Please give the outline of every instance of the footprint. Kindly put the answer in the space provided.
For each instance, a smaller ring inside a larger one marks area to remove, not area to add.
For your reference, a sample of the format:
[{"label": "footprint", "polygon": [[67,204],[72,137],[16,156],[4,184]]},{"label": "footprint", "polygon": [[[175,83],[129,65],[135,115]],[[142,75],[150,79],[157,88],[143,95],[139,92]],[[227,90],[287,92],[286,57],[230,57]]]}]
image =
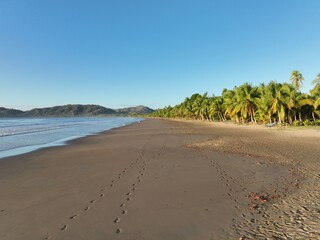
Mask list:
[{"label": "footprint", "polygon": [[117,218],[112,222],[117,223],[120,221],[120,218]]},{"label": "footprint", "polygon": [[110,184],[110,187],[113,187],[114,185],[115,184]]},{"label": "footprint", "polygon": [[67,229],[68,225],[63,225],[61,228],[62,232],[63,231]]},{"label": "footprint", "polygon": [[117,234],[120,234],[122,231],[121,227],[120,229],[119,227],[116,231]]},{"label": "footprint", "polygon": [[88,211],[90,208],[91,207],[88,207],[84,208],[84,211]]},{"label": "footprint", "polygon": [[134,191],[137,189],[134,187],[131,189]]},{"label": "footprint", "polygon": [[123,202],[120,206],[121,207],[123,207],[127,204],[124,203]]},{"label": "footprint", "polygon": [[128,213],[128,211],[127,210],[123,210],[122,213],[124,215]]},{"label": "footprint", "polygon": [[91,200],[90,203],[93,203],[97,200]]},{"label": "footprint", "polygon": [[101,192],[100,197],[103,197],[105,195],[102,193]]},{"label": "footprint", "polygon": [[77,213],[76,215],[71,216],[70,219],[74,219],[78,217]]},{"label": "footprint", "polygon": [[127,195],[128,196],[129,196],[133,193],[129,192],[125,194]]},{"label": "footprint", "polygon": [[132,199],[129,197],[125,200],[130,201]]}]

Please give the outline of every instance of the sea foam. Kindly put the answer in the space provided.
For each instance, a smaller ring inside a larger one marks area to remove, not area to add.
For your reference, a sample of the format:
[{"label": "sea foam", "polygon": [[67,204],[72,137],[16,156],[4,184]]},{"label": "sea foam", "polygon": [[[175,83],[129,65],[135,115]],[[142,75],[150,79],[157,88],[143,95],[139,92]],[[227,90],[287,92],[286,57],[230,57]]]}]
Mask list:
[{"label": "sea foam", "polygon": [[123,126],[144,120],[140,118],[121,118],[113,117],[111,118],[26,118],[4,119],[0,119],[0,158],[16,155],[36,150],[40,148],[63,145],[70,140],[85,136],[94,134],[114,128]]}]

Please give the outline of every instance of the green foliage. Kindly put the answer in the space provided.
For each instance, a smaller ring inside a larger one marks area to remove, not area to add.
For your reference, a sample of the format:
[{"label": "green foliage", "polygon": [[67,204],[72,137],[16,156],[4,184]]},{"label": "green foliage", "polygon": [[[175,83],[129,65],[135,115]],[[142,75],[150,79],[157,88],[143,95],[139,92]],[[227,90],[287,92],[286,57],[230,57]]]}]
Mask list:
[{"label": "green foliage", "polygon": [[303,124],[304,126],[308,126],[312,125],[311,121],[308,119],[307,119],[303,121]]},{"label": "green foliage", "polygon": [[293,124],[293,126],[297,127],[298,126],[303,126],[303,123],[299,121],[294,121]]},{"label": "green foliage", "polygon": [[304,79],[299,71],[293,71],[290,78],[293,84],[283,83],[277,83],[273,81],[266,85],[261,83],[260,86],[252,86],[251,84],[245,83],[232,89],[223,89],[221,96],[210,96],[206,93],[202,95],[198,93],[194,94],[189,98],[188,97],[181,103],[173,107],[169,106],[158,110],[150,115],[157,117],[178,118],[213,121],[235,121],[239,123],[272,123],[287,124],[295,126],[301,126],[320,125],[318,118],[320,117],[320,84],[316,83],[314,89],[310,90],[310,94],[300,93],[299,89]]}]

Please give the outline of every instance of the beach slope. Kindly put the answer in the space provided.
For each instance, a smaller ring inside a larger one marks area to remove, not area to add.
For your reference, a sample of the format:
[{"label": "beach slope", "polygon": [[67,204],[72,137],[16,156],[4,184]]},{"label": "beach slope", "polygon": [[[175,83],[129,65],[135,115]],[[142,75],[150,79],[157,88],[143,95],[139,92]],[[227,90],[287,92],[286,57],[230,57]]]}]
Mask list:
[{"label": "beach slope", "polygon": [[[248,238],[257,239],[276,235],[290,238],[291,234],[307,235],[315,238],[320,236],[317,227],[320,215],[316,211],[320,208],[317,181],[320,177],[317,173],[319,165],[316,160],[319,155],[318,143],[320,138],[312,135],[296,137],[285,132],[260,129],[235,128],[228,125],[219,125],[157,119],[148,119],[144,121],[109,131],[96,136],[90,136],[71,142],[68,146],[50,148],[23,155],[0,160],[0,239],[8,240],[23,239],[166,239],[231,239]],[[303,221],[289,221],[294,213]],[[287,226],[289,233],[282,232]],[[281,215],[282,220],[276,214]]]}]

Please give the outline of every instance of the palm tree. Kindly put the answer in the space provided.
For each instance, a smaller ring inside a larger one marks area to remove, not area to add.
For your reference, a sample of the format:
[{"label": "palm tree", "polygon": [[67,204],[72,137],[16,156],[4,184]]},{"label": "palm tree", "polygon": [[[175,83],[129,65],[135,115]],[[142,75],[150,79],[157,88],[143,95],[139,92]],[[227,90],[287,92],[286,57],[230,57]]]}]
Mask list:
[{"label": "palm tree", "polygon": [[259,98],[257,98],[256,102],[257,108],[257,112],[258,120],[263,122],[264,123],[268,121],[271,123],[272,122],[271,117],[272,114],[270,110],[271,108],[273,98],[270,91],[269,90],[264,84],[260,84],[260,87],[258,88]]},{"label": "palm tree", "polygon": [[290,79],[292,83],[293,87],[294,86],[298,91],[303,83],[304,77],[303,79],[302,73],[301,73],[297,70],[293,70],[295,71],[292,71]]},{"label": "palm tree", "polygon": [[185,118],[194,118],[194,113],[192,105],[192,101],[191,98],[189,98],[187,97],[184,102],[185,108],[185,110],[183,114]]},{"label": "palm tree", "polygon": [[219,97],[214,96],[211,98],[209,110],[210,119],[213,120],[214,120],[215,115],[217,115],[220,121],[224,121],[226,120],[224,115],[223,112],[223,98],[219,96]]},{"label": "palm tree", "polygon": [[319,111],[317,110],[320,105],[320,82],[319,84],[315,84],[317,85],[310,91],[311,97],[313,100],[313,108],[312,115],[314,122],[315,120],[315,114],[317,114],[320,118],[320,109]]},{"label": "palm tree", "polygon": [[316,78],[312,81],[312,84],[316,85],[320,85],[320,73],[319,73]]},{"label": "palm tree", "polygon": [[302,113],[304,107],[305,109],[305,106],[313,106],[314,102],[312,98],[307,94],[299,94],[296,99],[297,103],[297,108],[299,116],[299,120],[301,123],[302,119]]},{"label": "palm tree", "polygon": [[201,120],[206,120],[208,119],[209,105],[210,104],[209,101],[208,94],[207,92],[202,95],[202,97],[200,94],[196,100],[198,107],[199,115],[201,118]]},{"label": "palm tree", "polygon": [[231,120],[235,118],[237,123],[239,120],[238,113],[234,111],[237,105],[236,101],[234,101],[235,94],[235,90],[230,90],[224,89],[224,91],[222,93],[223,102],[222,106],[224,114],[230,118]]},{"label": "palm tree", "polygon": [[287,117],[290,125],[292,125],[292,112],[295,112],[294,109],[297,105],[297,97],[298,93],[295,88],[291,85],[284,83],[286,84],[283,84],[282,88],[285,94],[284,101],[286,103],[287,111]]},{"label": "palm tree", "polygon": [[235,113],[240,113],[242,120],[243,121],[247,121],[247,118],[251,118],[250,119],[252,123],[256,123],[255,114],[255,106],[258,96],[257,89],[252,87],[249,83],[245,83],[239,87],[235,89],[235,101],[237,102],[237,106],[234,109]]},{"label": "palm tree", "polygon": [[271,114],[272,114],[276,113],[278,116],[278,121],[280,124],[284,121],[285,117],[286,104],[285,99],[284,92],[285,92],[281,84],[273,82],[271,82],[268,86],[268,91],[269,89],[271,96],[272,94],[272,102],[270,110]]},{"label": "palm tree", "polygon": [[205,120],[207,113],[207,94],[206,92],[203,96],[199,94],[196,94],[192,95],[191,99],[192,101],[192,107],[194,111],[195,118],[198,119]]},{"label": "palm tree", "polygon": [[186,99],[181,103],[173,107],[169,106],[162,109],[158,109],[152,116],[199,119],[213,121],[218,118],[220,121],[231,120],[244,123],[250,121],[256,123],[257,121],[262,122],[272,121],[282,123],[288,121],[291,125],[294,117],[296,121],[298,116],[300,121],[304,118],[308,118],[312,117],[315,122],[320,115],[320,73],[312,83],[316,85],[310,92],[310,94],[303,94],[298,91],[304,79],[299,71],[293,71],[290,78],[293,84],[280,84],[275,82],[271,82],[267,85],[262,84],[258,87],[246,83],[238,87],[235,86],[232,90],[223,89],[221,96],[216,96],[208,97],[207,93],[201,95],[197,93]]}]

